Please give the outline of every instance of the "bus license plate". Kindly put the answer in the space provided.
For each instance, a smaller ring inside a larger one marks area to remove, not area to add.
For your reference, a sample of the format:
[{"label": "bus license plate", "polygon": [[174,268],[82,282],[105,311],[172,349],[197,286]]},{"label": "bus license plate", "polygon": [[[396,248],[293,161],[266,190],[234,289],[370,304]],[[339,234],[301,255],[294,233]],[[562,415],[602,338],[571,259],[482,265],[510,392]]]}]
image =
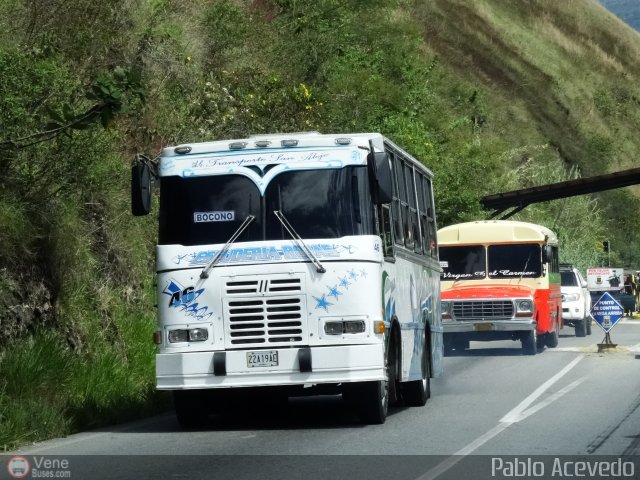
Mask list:
[{"label": "bus license plate", "polygon": [[278,366],[278,351],[273,350],[269,351],[259,351],[247,352],[247,367],[263,367]]},{"label": "bus license plate", "polygon": [[491,323],[478,323],[476,324],[475,325],[475,330],[478,331],[487,331],[492,330],[493,326],[493,324]]}]

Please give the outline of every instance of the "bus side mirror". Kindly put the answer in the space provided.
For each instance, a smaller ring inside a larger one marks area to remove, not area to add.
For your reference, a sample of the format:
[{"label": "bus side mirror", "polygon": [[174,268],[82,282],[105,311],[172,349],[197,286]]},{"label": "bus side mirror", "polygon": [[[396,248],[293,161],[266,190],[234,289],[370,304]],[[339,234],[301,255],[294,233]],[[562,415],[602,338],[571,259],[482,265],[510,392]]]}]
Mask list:
[{"label": "bus side mirror", "polygon": [[387,204],[392,201],[392,175],[389,157],[385,152],[373,152],[373,158],[369,157],[369,165],[374,167],[373,177],[375,180],[375,188],[376,190],[374,198],[377,205]]},{"label": "bus side mirror", "polygon": [[542,252],[542,263],[546,263],[550,262],[553,258],[553,251],[551,246],[547,244],[546,243],[543,247]]},{"label": "bus side mirror", "polygon": [[143,216],[149,214],[151,207],[152,192],[151,188],[152,184],[152,172],[150,164],[142,160],[137,156],[131,168],[131,208],[133,216]]}]

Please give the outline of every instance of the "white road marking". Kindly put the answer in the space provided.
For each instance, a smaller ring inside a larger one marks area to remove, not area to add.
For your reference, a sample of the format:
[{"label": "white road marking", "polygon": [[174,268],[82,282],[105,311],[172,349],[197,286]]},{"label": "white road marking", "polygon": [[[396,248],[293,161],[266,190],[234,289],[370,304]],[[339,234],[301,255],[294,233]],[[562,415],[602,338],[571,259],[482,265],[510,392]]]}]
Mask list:
[{"label": "white road marking", "polygon": [[554,394],[530,408],[529,407],[555,383],[559,380],[578,364],[586,355],[580,355],[568,364],[560,371],[545,382],[503,417],[496,426],[467,445],[439,464],[422,475],[416,480],[433,480],[451,468],[459,462],[466,456],[470,454],[499,434],[510,426],[525,419],[550,404],[575,388],[583,382],[588,377],[583,377],[571,383]]}]

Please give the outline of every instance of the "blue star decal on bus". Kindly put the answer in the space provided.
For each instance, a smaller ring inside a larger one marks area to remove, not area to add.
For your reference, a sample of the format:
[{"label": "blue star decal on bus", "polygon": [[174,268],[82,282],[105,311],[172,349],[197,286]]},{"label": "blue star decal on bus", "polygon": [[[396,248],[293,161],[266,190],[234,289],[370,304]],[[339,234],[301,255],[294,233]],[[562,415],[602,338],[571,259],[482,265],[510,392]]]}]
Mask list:
[{"label": "blue star decal on bus", "polygon": [[332,288],[330,287],[326,287],[329,289],[329,293],[328,295],[329,297],[333,297],[337,300],[338,300],[338,296],[343,295],[338,289],[338,285],[337,285]]},{"label": "blue star decal on bus", "polygon": [[360,276],[364,278],[365,278],[369,275],[367,273],[364,269],[360,271]]},{"label": "blue star decal on bus", "polygon": [[358,278],[358,274],[353,269],[347,273],[349,273],[349,278],[353,280],[356,280]]},{"label": "blue star decal on bus", "polygon": [[340,286],[344,288],[346,290],[350,284],[346,276],[342,278],[340,278]]},{"label": "blue star decal on bus", "polygon": [[321,308],[328,312],[328,307],[334,304],[329,302],[328,302],[324,294],[323,294],[321,298],[315,297],[316,296],[312,297],[317,301],[316,309]]}]

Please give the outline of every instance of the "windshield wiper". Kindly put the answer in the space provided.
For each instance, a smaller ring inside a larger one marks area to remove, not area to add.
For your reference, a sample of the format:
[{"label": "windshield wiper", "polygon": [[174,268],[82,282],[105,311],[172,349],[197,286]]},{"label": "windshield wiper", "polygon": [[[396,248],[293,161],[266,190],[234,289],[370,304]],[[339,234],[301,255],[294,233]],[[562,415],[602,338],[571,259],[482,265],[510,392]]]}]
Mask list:
[{"label": "windshield wiper", "polygon": [[216,255],[204,268],[200,274],[200,279],[207,279],[210,272],[221,259],[228,249],[237,239],[243,232],[247,227],[256,217],[252,215],[248,215],[243,222],[230,238],[220,251]]},{"label": "windshield wiper", "polygon": [[519,283],[521,282],[526,272],[526,269],[531,258],[531,252],[530,252],[524,266],[523,272],[521,274],[519,279]]},{"label": "windshield wiper", "polygon": [[322,265],[319,260],[315,257],[309,248],[284,216],[280,210],[274,210],[273,213],[278,219],[293,239],[296,244],[305,254],[312,262],[316,267],[317,273],[325,273],[326,269]]}]

